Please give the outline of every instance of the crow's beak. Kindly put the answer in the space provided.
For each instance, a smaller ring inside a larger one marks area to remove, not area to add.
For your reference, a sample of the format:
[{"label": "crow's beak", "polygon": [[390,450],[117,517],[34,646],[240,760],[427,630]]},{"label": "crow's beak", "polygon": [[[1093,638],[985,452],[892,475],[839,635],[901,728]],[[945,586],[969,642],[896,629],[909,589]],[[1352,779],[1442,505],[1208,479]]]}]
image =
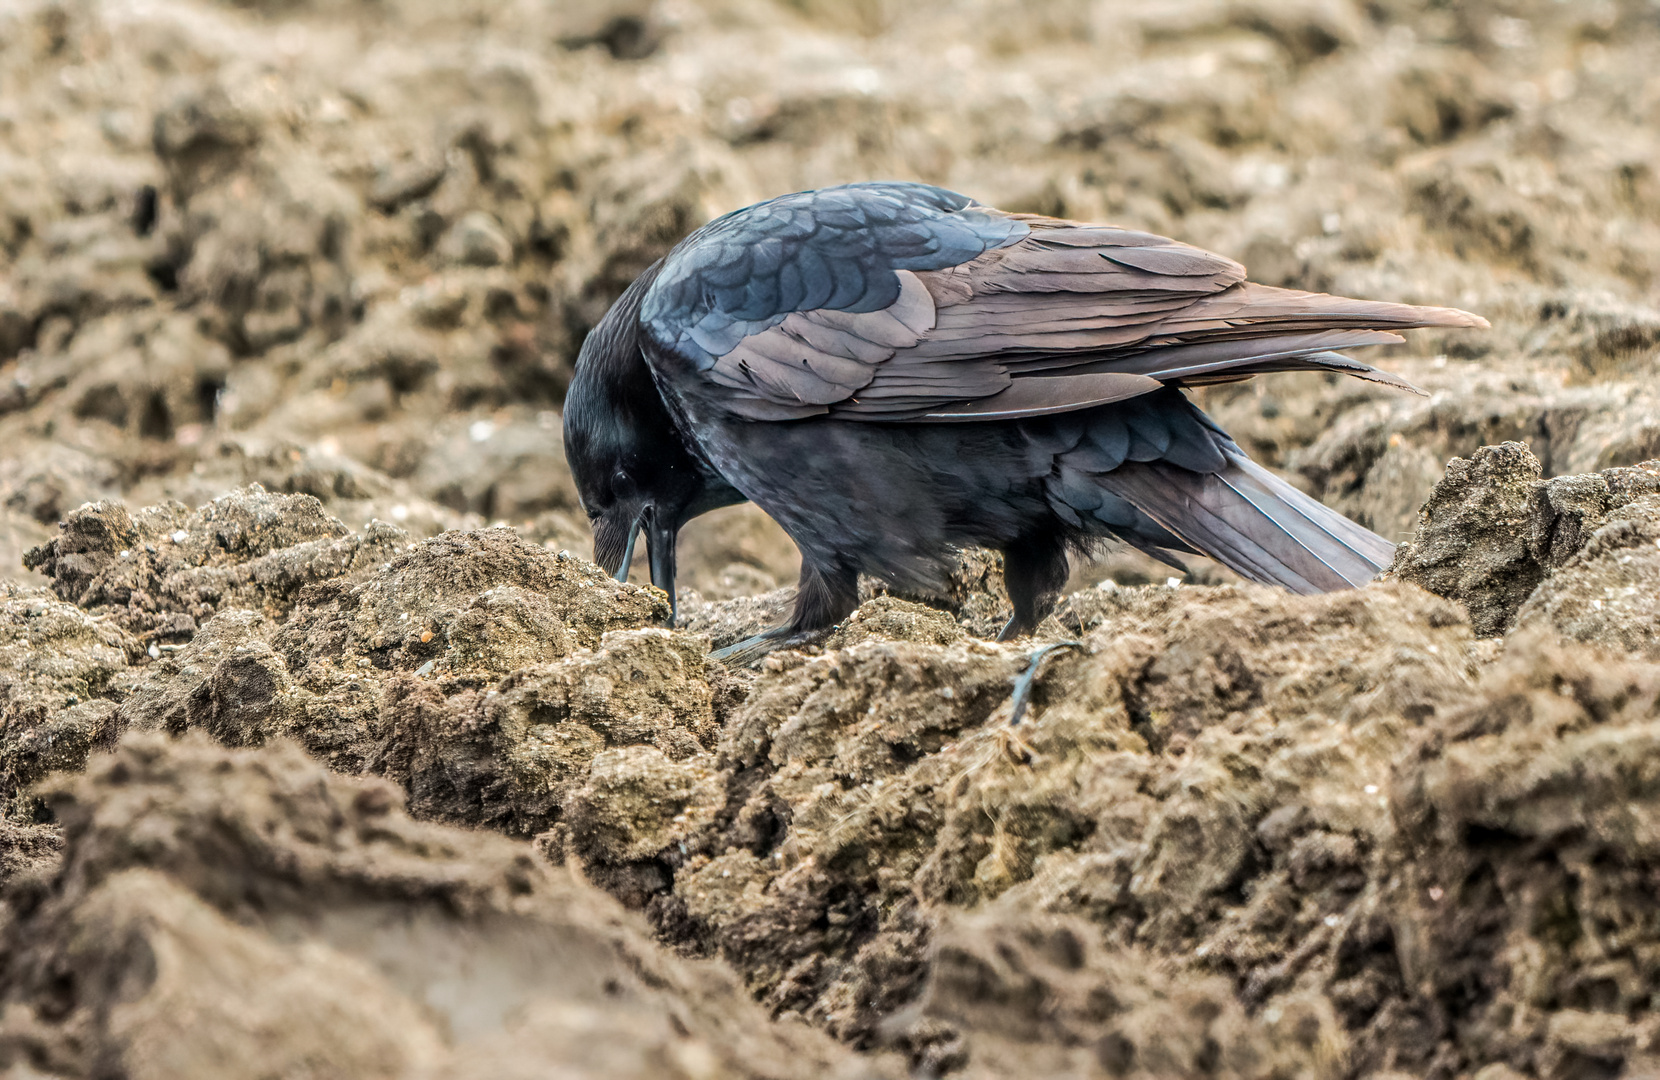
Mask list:
[{"label": "crow's beak", "polygon": [[615,575],[615,579],[620,582],[627,582],[637,540],[641,529],[642,516],[636,518],[630,526],[624,546],[620,565]]},{"label": "crow's beak", "polygon": [[655,512],[648,511],[645,525],[651,583],[667,593],[671,608],[668,626],[674,626],[677,612],[675,585],[677,528],[661,520]]}]

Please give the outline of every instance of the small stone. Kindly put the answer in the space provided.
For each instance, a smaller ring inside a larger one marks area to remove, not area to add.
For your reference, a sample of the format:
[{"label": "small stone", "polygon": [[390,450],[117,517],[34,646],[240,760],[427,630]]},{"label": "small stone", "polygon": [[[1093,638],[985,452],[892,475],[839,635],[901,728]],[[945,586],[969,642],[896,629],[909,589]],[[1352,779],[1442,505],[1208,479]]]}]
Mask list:
[{"label": "small stone", "polygon": [[454,265],[488,267],[509,264],[513,258],[513,246],[495,218],[484,211],[472,211],[465,215],[445,233],[438,246],[437,253],[442,261]]}]

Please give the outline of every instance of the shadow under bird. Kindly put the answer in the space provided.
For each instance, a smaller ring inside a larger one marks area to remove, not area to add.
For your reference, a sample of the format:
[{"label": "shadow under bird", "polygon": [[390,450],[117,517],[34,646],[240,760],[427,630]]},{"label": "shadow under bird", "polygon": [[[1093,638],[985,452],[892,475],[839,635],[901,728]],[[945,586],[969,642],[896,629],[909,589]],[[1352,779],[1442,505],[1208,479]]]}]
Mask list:
[{"label": "shadow under bird", "polygon": [[1391,562],[1393,545],[1264,470],[1185,396],[1182,388],[1284,371],[1329,370],[1413,391],[1411,385],[1337,350],[1402,341],[1393,330],[1427,326],[1486,328],[1485,319],[1456,309],[1366,301],[1251,284],[1234,260],[1146,232],[996,210],[932,185],[876,181],[787,195],[731,213],[697,229],[629,287],[582,346],[564,412],[566,451],[595,534],[595,561],[624,579],[638,534],[645,533],[653,583],[675,596],[675,535],[688,519],[748,499],[774,518],[800,547],[803,566],[792,616],[781,625],[722,652],[740,663],[828,628],[854,610],[860,573],[921,595],[943,591],[959,548],[1000,550],[1013,614],[1001,637],[1030,634],[1053,609],[1068,574],[1068,554],[1114,537],[1177,567],[1180,553],[1206,554],[1247,579],[1310,594],[1362,585]]}]

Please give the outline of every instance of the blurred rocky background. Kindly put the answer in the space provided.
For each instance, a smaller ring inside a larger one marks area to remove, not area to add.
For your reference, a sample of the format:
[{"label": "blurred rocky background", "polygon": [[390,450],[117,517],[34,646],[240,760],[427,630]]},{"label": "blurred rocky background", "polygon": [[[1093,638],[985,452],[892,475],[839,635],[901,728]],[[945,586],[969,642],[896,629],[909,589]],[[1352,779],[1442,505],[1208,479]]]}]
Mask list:
[{"label": "blurred rocky background", "polygon": [[[111,0],[0,0],[0,873],[0,1067],[7,1077],[430,1076],[807,1076],[1043,1076],[1563,1080],[1660,1076],[1660,933],[1651,898],[1660,873],[1660,465],[1660,8],[1647,0],[660,0]],[[561,399],[583,336],[631,279],[698,223],[769,195],[870,177],[925,179],[1001,207],[1143,227],[1240,258],[1260,282],[1479,311],[1491,333],[1420,332],[1376,361],[1429,391],[1421,399],[1330,376],[1285,375],[1197,395],[1255,456],[1404,547],[1390,584],[1309,601],[1231,585],[1201,565],[1176,589],[1163,569],[1119,553],[1083,568],[1051,631],[1086,644],[1049,662],[1022,739],[1002,727],[1025,652],[980,641],[1001,615],[995,565],[971,561],[949,612],[875,597],[818,653],[727,673],[705,651],[758,627],[796,572],[792,545],[753,507],[710,514],[682,539],[690,631],[661,632],[662,597],[598,576],[559,440]]]}]

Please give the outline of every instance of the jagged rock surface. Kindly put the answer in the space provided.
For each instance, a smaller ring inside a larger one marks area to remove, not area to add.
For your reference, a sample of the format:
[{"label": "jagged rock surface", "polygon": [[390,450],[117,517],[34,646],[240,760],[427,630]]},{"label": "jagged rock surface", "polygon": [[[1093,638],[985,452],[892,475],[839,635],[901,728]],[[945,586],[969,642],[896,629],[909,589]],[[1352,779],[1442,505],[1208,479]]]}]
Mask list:
[{"label": "jagged rock surface", "polygon": [[[975,636],[1001,598],[967,591],[952,612],[874,595],[819,648],[730,672],[708,658],[708,634],[660,629],[667,598],[496,528],[404,543],[374,568],[328,560],[288,604],[219,605],[186,642],[152,654],[121,624],[133,607],[80,584],[84,566],[120,567],[121,531],[98,532],[42,564],[74,580],[91,613],[42,590],[13,590],[5,769],[16,816],[5,838],[15,920],[73,878],[76,818],[69,814],[69,858],[54,878],[56,834],[29,788],[47,768],[119,773],[122,759],[219,754],[155,741],[163,733],[267,751],[294,769],[299,747],[337,772],[390,782],[419,818],[492,829],[508,849],[569,866],[647,918],[665,943],[728,963],[768,1013],[803,1020],[871,1053],[896,1051],[915,1069],[970,1077],[1103,1070],[1125,1076],[1363,1076],[1386,1065],[1450,1074],[1498,1061],[1563,1078],[1590,1060],[1637,1068],[1655,1045],[1646,1003],[1646,922],[1621,930],[1629,960],[1550,929],[1550,896],[1570,895],[1580,936],[1638,917],[1620,891],[1646,879],[1649,801],[1630,778],[1659,719],[1644,582],[1655,543],[1652,466],[1549,480],[1513,445],[1453,468],[1394,576],[1450,587],[1444,600],[1405,580],[1309,599],[1254,587],[1097,586],[1068,596],[1051,627],[1080,643],[1045,658],[1024,723],[1008,727],[1010,693],[1031,652]],[[272,522],[312,522],[289,533],[230,524],[209,561],[227,579],[304,544],[359,545],[303,497],[241,491],[195,513],[194,522],[252,499]],[[202,903],[146,870],[85,932],[115,934],[135,904],[150,927],[210,922]],[[339,1050],[398,1061],[422,1020],[394,998]],[[237,934],[208,944],[287,987],[337,975]],[[755,604],[739,599],[700,608],[710,627],[754,619]],[[1516,612],[1506,637],[1479,637],[1468,610]],[[135,1059],[158,1052],[126,1027],[96,1035]],[[76,521],[147,521],[160,512],[97,506]],[[323,1008],[298,989],[271,1009]],[[158,588],[157,613],[197,595]],[[1454,994],[1465,970],[1483,973],[1480,993]],[[1538,583],[1520,600],[1514,583],[1518,564]],[[58,705],[75,693],[92,721]],[[1549,896],[1532,876],[1551,859]],[[488,1054],[516,1054],[507,1034]]]}]

